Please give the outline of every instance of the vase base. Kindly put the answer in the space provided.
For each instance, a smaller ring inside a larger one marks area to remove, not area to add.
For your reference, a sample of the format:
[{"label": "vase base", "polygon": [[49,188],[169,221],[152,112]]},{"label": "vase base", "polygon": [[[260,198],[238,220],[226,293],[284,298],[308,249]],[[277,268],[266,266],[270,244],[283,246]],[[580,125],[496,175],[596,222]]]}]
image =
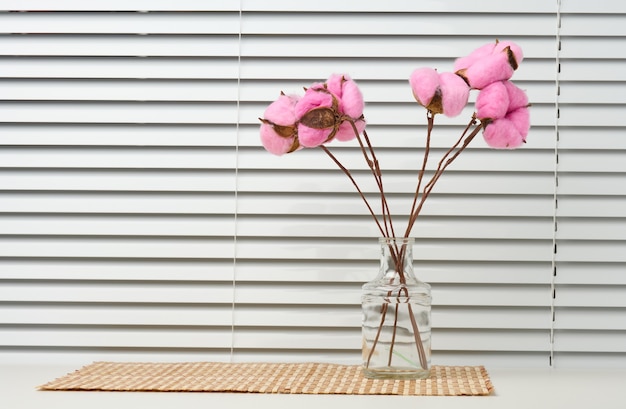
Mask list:
[{"label": "vase base", "polygon": [[363,373],[364,377],[370,379],[392,379],[405,380],[424,379],[429,378],[431,373],[430,369],[421,369],[397,367],[367,368],[363,367]]}]

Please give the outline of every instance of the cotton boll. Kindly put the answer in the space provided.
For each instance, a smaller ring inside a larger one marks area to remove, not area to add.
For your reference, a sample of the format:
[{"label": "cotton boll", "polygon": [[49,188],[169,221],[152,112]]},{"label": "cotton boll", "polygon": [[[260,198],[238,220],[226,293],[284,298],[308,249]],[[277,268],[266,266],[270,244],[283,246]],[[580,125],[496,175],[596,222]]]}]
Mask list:
[{"label": "cotton boll", "polygon": [[523,52],[520,46],[513,42],[509,41],[503,41],[498,43],[494,49],[494,53],[502,52],[507,53],[511,65],[514,70],[518,68],[521,63],[523,59]]},{"label": "cotton boll", "polygon": [[528,134],[530,127],[530,113],[527,107],[522,107],[511,112],[507,114],[506,119],[507,117],[519,132],[521,136],[525,139]]},{"label": "cotton boll", "polygon": [[498,81],[487,86],[481,90],[478,94],[475,105],[477,118],[482,120],[487,119],[496,119],[504,117],[508,110],[510,102],[509,99],[509,94],[504,82]]},{"label": "cotton boll", "polygon": [[364,101],[363,96],[357,84],[346,74],[332,74],[326,82],[326,90],[334,95],[338,101],[338,108],[340,113],[354,119],[356,119],[362,116],[364,107]]},{"label": "cotton boll", "polygon": [[323,90],[318,89],[313,87],[308,88],[304,95],[296,104],[294,110],[296,119],[299,120],[311,110],[321,107],[325,107],[329,108],[333,106],[333,96],[329,93]]},{"label": "cotton boll", "polygon": [[345,81],[350,79],[350,77],[344,74],[333,74],[326,80],[326,86],[327,90],[333,94],[338,98],[341,99],[343,95],[343,84]]},{"label": "cotton boll", "polygon": [[276,155],[281,155],[293,151],[299,147],[295,134],[296,130],[295,124],[296,120],[295,113],[295,106],[299,100],[299,96],[281,94],[278,99],[269,105],[264,112],[265,119],[261,119],[260,135],[262,144],[266,150]]},{"label": "cotton boll", "polygon": [[262,144],[267,151],[275,155],[279,156],[289,152],[294,148],[294,136],[288,137],[281,136],[276,132],[271,124],[267,123],[261,123],[260,134]]},{"label": "cotton boll", "polygon": [[341,100],[341,109],[342,113],[351,118],[356,119],[363,115],[364,105],[364,101],[363,96],[359,88],[355,82],[351,80],[348,80],[343,83]]},{"label": "cotton boll", "polygon": [[264,118],[274,124],[286,126],[293,125],[296,121],[296,116],[294,110],[296,104],[300,97],[296,95],[289,95],[281,94],[278,99],[269,105],[264,112]]},{"label": "cotton boll", "polygon": [[438,89],[440,82],[439,75],[435,69],[429,68],[418,68],[410,76],[409,81],[413,94],[418,103],[426,107],[430,104]]},{"label": "cotton boll", "polygon": [[528,98],[525,92],[510,81],[505,81],[504,85],[507,91],[509,99],[509,107],[508,111],[512,111],[522,107],[528,106]]},{"label": "cotton boll", "polygon": [[312,128],[300,123],[298,126],[298,138],[300,143],[303,147],[310,148],[316,147],[321,145],[325,143],[331,136],[335,130],[332,128],[321,128],[323,129]]},{"label": "cotton boll", "polygon": [[494,82],[511,79],[514,71],[508,61],[507,55],[503,53],[497,53],[478,60],[465,70],[457,71],[457,74],[463,77],[470,86],[475,89],[481,89]]},{"label": "cotton boll", "polygon": [[440,83],[440,89],[442,100],[442,106],[443,114],[449,117],[453,117],[459,115],[463,109],[467,104],[469,96],[469,87],[462,78],[455,74],[450,72],[444,72],[439,75]]},{"label": "cotton boll", "polygon": [[[350,122],[344,120],[339,127],[336,134],[335,134],[334,138],[340,141],[348,141],[354,139],[356,135],[352,126]],[[365,120],[356,120],[355,125],[360,135],[363,132],[366,126]]]},{"label": "cotton boll", "polygon": [[484,139],[491,148],[498,149],[514,149],[520,146],[524,143],[524,138],[511,120],[505,117],[506,118],[501,118],[489,123],[484,129],[483,134]]}]

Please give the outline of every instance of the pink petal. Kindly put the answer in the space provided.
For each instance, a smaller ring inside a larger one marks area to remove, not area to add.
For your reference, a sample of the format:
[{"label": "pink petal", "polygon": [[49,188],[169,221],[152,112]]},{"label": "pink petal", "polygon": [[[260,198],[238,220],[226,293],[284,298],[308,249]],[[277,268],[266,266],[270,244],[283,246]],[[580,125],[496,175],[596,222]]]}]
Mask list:
[{"label": "pink petal", "polygon": [[341,99],[343,95],[343,84],[345,80],[350,80],[349,76],[342,74],[332,74],[326,82],[327,89],[332,93],[339,99]]},{"label": "pink petal", "polygon": [[481,89],[490,84],[496,82],[510,79],[514,71],[508,61],[506,54],[502,53],[498,53],[483,58],[477,61],[465,70],[463,75],[471,87],[475,89]]},{"label": "pink petal", "polygon": [[439,76],[436,70],[427,67],[425,68],[416,69],[410,76],[409,81],[414,96],[418,103],[426,107],[429,105],[439,86]]},{"label": "pink petal", "polygon": [[507,90],[508,95],[509,99],[509,107],[508,111],[512,111],[522,107],[528,106],[528,98],[525,92],[510,81],[505,81],[504,84]]},{"label": "pink petal", "polygon": [[281,136],[276,133],[271,125],[267,123],[262,123],[260,130],[261,140],[262,144],[266,150],[275,155],[281,155],[286,153],[290,150],[292,146],[294,141],[294,137],[286,138]]},{"label": "pink petal", "polygon": [[333,130],[333,128],[327,128],[321,129],[311,128],[306,126],[302,124],[298,124],[298,135],[299,141],[302,146],[307,148],[311,148],[319,146],[325,143]]},{"label": "pink petal", "polygon": [[514,149],[520,146],[524,143],[524,138],[516,127],[514,123],[507,118],[500,118],[488,124],[483,131],[483,135],[484,139],[489,146],[495,149]]},{"label": "pink petal", "polygon": [[[339,141],[348,141],[354,139],[356,135],[352,126],[348,121],[344,121],[340,126],[337,132],[334,137],[336,139]],[[364,130],[366,126],[365,121],[361,120],[355,121],[355,125],[360,135]]]},{"label": "pink petal", "polygon": [[351,118],[356,119],[362,116],[364,108],[364,100],[361,91],[355,82],[351,80],[346,80],[343,84],[341,100],[343,114],[344,114]]},{"label": "pink petal", "polygon": [[515,43],[510,41],[500,41],[494,49],[494,53],[503,52],[508,46],[513,54],[515,58],[517,65],[521,64],[524,57],[521,47]]},{"label": "pink petal", "polygon": [[285,94],[279,96],[279,98],[267,107],[264,113],[264,118],[276,124],[284,126],[292,125],[296,122],[296,118],[294,108],[300,97],[296,95],[283,95]]},{"label": "pink petal", "polygon": [[330,93],[316,89],[315,85],[309,88],[308,88],[303,97],[299,100],[295,106],[295,115],[298,120],[308,112],[316,108],[323,107],[332,107],[333,97]]},{"label": "pink petal", "polygon": [[522,107],[507,114],[506,118],[510,120],[511,122],[519,132],[524,139],[528,134],[530,127],[530,115],[529,111],[527,107]]},{"label": "pink petal", "polygon": [[444,72],[439,75],[440,87],[442,98],[442,102],[443,114],[449,117],[453,117],[459,115],[463,109],[467,104],[470,90],[469,87],[462,78],[455,74],[450,72]]},{"label": "pink petal", "polygon": [[482,119],[496,119],[504,117],[506,115],[509,105],[509,95],[504,82],[498,81],[483,88],[478,94],[475,105],[477,118]]}]

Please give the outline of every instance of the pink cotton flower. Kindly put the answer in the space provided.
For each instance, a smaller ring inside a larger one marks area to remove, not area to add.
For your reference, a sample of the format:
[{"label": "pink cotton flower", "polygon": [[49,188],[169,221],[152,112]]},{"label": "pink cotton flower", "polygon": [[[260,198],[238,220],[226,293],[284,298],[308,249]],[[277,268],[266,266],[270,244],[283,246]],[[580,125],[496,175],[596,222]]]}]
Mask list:
[{"label": "pink cotton flower", "polygon": [[294,146],[295,139],[294,135],[287,137],[282,136],[276,132],[274,128],[271,124],[265,122],[261,124],[260,132],[262,144],[267,151],[275,155],[279,156],[297,149],[297,145]]},{"label": "pink cotton flower", "polygon": [[520,46],[513,42],[509,41],[499,41],[494,48],[494,53],[503,52],[507,53],[510,63],[514,70],[518,68],[521,63],[523,59],[523,52]]},{"label": "pink cotton flower", "polygon": [[364,105],[364,100],[361,92],[357,84],[347,74],[332,74],[326,82],[326,88],[338,99],[339,103],[338,107],[341,114],[345,115],[354,120],[358,119],[363,115]]},{"label": "pink cotton flower", "polygon": [[509,112],[506,117],[513,123],[516,128],[520,133],[525,143],[525,138],[527,137],[530,127],[530,113],[528,108],[529,107],[525,106]]},{"label": "pink cotton flower", "polygon": [[499,81],[488,85],[480,91],[476,100],[476,115],[479,120],[492,120],[504,117],[508,113],[518,109],[519,108],[528,106],[528,99],[525,92],[510,81]]},{"label": "pink cotton flower", "polygon": [[355,82],[347,75],[332,75],[326,83],[314,83],[307,89],[303,97],[281,95],[278,100],[268,106],[265,112],[265,118],[261,119],[261,140],[264,148],[277,156],[303,148],[313,148],[324,144],[335,138],[341,141],[351,140],[364,131],[366,123],[363,117],[364,101],[360,90]]},{"label": "pink cotton flower", "polygon": [[323,85],[315,84],[307,89],[304,95],[298,102],[295,107],[295,113],[298,120],[297,130],[300,144],[304,147],[310,148],[319,146],[330,140],[335,135],[338,125],[337,121],[338,107],[338,101]]},{"label": "pink cotton flower", "polygon": [[474,51],[468,56],[457,59],[454,65],[456,73],[464,78],[467,83],[474,89],[481,89],[492,83],[499,81],[507,80],[511,78],[515,69],[517,69],[523,58],[522,49],[516,44],[509,41],[504,41],[491,44],[485,45]]},{"label": "pink cotton flower", "polygon": [[505,117],[494,120],[487,123],[483,132],[483,136],[487,144],[491,147],[497,149],[513,149],[517,148],[526,142],[526,137],[528,134],[530,126],[530,114],[527,106],[524,106],[507,113]]},{"label": "pink cotton flower", "polygon": [[509,106],[508,111],[512,111],[522,107],[526,107],[529,103],[528,98],[525,92],[510,81],[504,81],[504,85],[507,91],[509,100]]},{"label": "pink cotton flower", "polygon": [[464,70],[457,71],[473,89],[480,89],[494,82],[511,79],[514,71],[510,64],[506,53],[502,52],[490,55],[480,59]]},{"label": "pink cotton flower", "polygon": [[294,95],[286,95],[281,93],[278,99],[269,105],[264,112],[264,119],[278,125],[285,126],[294,125],[297,119],[296,116],[295,107],[301,97]]},{"label": "pink cotton flower", "polygon": [[467,104],[469,96],[469,88],[462,78],[455,74],[446,72],[440,74],[435,70],[431,68],[421,68],[414,71],[411,75],[409,79],[413,94],[418,103],[424,106],[434,114],[441,113],[447,116],[452,117],[457,116]]},{"label": "pink cotton flower", "polygon": [[[336,139],[343,142],[353,140],[356,136],[356,135],[352,126],[349,121],[343,121],[339,127],[334,137]],[[360,134],[365,130],[366,124],[363,119],[359,119],[354,122],[356,127],[359,134]]]},{"label": "pink cotton flower", "polygon": [[326,89],[330,92],[337,98],[339,114],[342,119],[334,138],[340,141],[348,141],[354,139],[356,135],[350,121],[354,122],[359,134],[363,132],[365,128],[365,120],[363,119],[364,101],[362,94],[357,84],[347,74],[332,74],[326,82]]},{"label": "pink cotton flower", "polygon": [[459,115],[463,109],[467,104],[469,96],[469,88],[462,78],[455,74],[450,72],[444,72],[439,75],[440,83],[440,88],[442,100],[442,106],[443,114],[449,117],[453,117]]},{"label": "pink cotton flower", "polygon": [[476,99],[475,105],[477,118],[482,120],[489,119],[496,119],[504,117],[508,111],[510,102],[509,95],[504,81],[498,81],[487,86],[480,91]]},{"label": "pink cotton flower", "polygon": [[355,82],[347,75],[334,74],[323,84],[315,84],[306,91],[304,96],[296,106],[295,111],[298,122],[298,137],[301,145],[309,148],[319,146],[335,138],[341,141],[346,141],[354,139],[356,135],[350,121],[354,122],[359,133],[363,132],[365,125],[363,117],[364,101],[360,90]]},{"label": "pink cotton flower", "polygon": [[322,107],[331,108],[333,105],[333,95],[329,92],[327,92],[323,84],[318,83],[314,84],[306,90],[304,96],[299,100],[295,106],[295,114],[297,121],[308,112],[314,109]]},{"label": "pink cotton flower", "polygon": [[524,143],[530,127],[530,117],[528,107],[528,99],[524,91],[509,81],[501,81],[490,84],[481,90],[476,101],[476,115],[485,125],[482,135],[489,146],[498,149],[514,149]]},{"label": "pink cotton flower", "polygon": [[504,118],[500,118],[488,123],[484,129],[483,134],[484,139],[491,148],[498,149],[516,149],[524,143],[530,127],[529,112],[527,107],[523,107],[507,114]]},{"label": "pink cotton flower", "polygon": [[261,119],[262,124],[260,129],[261,141],[265,149],[271,153],[276,155],[280,155],[297,150],[299,146],[296,135],[296,128],[295,124],[296,120],[295,110],[295,106],[299,98],[298,96],[281,94],[279,98],[267,107],[264,113],[265,118]]},{"label": "pink cotton flower", "polygon": [[420,105],[427,107],[429,106],[439,87],[439,73],[433,68],[426,67],[417,69],[409,76],[409,81],[414,97]]}]

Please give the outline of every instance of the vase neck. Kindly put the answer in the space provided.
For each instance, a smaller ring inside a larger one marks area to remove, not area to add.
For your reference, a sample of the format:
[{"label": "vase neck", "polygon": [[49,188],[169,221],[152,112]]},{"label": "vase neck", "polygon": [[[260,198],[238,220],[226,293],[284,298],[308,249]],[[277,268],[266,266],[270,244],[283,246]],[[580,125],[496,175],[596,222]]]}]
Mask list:
[{"label": "vase neck", "polygon": [[413,268],[413,251],[414,239],[410,238],[381,238],[379,241],[381,247],[380,270],[380,274],[386,279],[403,282],[415,279]]}]

